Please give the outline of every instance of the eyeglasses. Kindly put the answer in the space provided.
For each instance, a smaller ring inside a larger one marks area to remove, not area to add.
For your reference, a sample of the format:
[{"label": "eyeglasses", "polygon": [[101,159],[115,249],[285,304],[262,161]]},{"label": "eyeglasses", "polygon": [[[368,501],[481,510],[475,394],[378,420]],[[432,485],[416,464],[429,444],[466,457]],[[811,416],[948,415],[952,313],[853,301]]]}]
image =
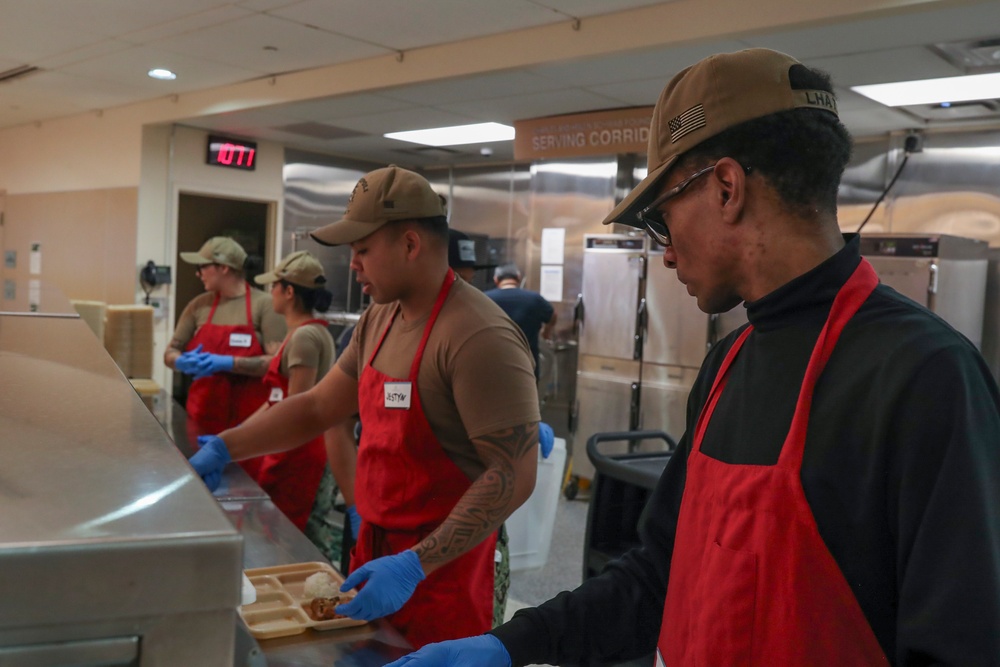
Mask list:
[{"label": "eyeglasses", "polygon": [[196,273],[199,274],[205,269],[209,267],[217,267],[220,265],[216,263],[207,263],[205,264],[199,265],[196,269]]},{"label": "eyeglasses", "polygon": [[672,246],[670,234],[659,207],[665,202],[679,195],[697,178],[714,170],[716,165],[711,165],[696,172],[659,196],[648,206],[644,208],[636,214],[638,219],[644,226],[649,236],[660,245],[667,246]]}]

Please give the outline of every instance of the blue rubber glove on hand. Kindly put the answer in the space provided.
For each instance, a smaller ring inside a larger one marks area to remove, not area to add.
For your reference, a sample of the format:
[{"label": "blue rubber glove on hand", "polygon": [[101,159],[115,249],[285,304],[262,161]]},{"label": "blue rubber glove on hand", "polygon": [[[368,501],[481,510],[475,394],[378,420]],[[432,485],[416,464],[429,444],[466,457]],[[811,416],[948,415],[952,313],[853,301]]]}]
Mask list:
[{"label": "blue rubber glove on hand", "polygon": [[341,592],[345,592],[367,582],[363,589],[350,601],[335,608],[336,613],[355,619],[369,621],[389,615],[397,611],[409,600],[418,584],[426,578],[418,556],[412,550],[407,549],[398,554],[378,558],[363,565],[352,573],[344,582],[340,588]]},{"label": "blue rubber glove on hand", "polygon": [[199,344],[195,349],[182,353],[175,361],[175,369],[180,372],[187,374],[192,374],[196,372],[197,368],[197,361],[201,356],[202,345]]},{"label": "blue rubber glove on hand", "polygon": [[232,460],[227,448],[222,439],[214,435],[197,436],[200,449],[188,459],[190,464],[201,477],[210,491],[214,491],[219,485],[223,468]]},{"label": "blue rubber glove on hand", "polygon": [[510,667],[512,663],[510,656],[502,642],[493,635],[485,634],[478,636],[430,644],[413,653],[391,663],[386,667],[450,667],[472,665],[479,667]]},{"label": "blue rubber glove on hand", "polygon": [[195,363],[194,379],[199,379],[213,375],[219,372],[227,372],[232,370],[234,363],[234,357],[227,355],[219,355],[208,353],[202,353]]},{"label": "blue rubber glove on hand", "polygon": [[352,536],[355,541],[357,541],[359,534],[362,520],[355,506],[353,505],[346,508],[346,511],[349,519]]},{"label": "blue rubber glove on hand", "polygon": [[554,446],[554,431],[547,423],[541,422],[539,424],[539,440],[540,448],[543,459],[548,458],[552,451]]}]

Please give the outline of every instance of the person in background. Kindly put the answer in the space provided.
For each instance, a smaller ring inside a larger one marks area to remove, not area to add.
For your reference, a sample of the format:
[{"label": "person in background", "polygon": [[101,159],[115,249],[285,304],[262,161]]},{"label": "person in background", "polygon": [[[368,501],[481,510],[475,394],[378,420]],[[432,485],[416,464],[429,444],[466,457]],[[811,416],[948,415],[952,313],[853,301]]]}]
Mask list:
[{"label": "person in background", "polygon": [[[272,271],[254,278],[258,285],[269,285],[273,310],[284,318],[288,333],[272,358],[263,380],[270,390],[268,401],[257,411],[262,412],[286,398],[309,390],[329,371],[334,359],[334,341],[328,330],[326,320],[315,318],[314,312],[326,312],[333,297],[324,287],[326,280],[322,265],[307,251],[297,251],[285,257]],[[278,508],[331,560],[340,558],[341,528],[330,520],[336,488],[334,482],[353,481],[353,469],[343,470],[343,457],[328,452],[324,436],[319,436],[292,450],[263,457],[256,479]]]},{"label": "person in background", "polygon": [[228,462],[294,447],[358,413],[363,424],[356,469],[356,501],[362,524],[344,591],[364,585],[351,601],[336,607],[339,614],[366,621],[385,616],[414,646],[483,632],[491,628],[494,609],[494,559],[497,529],[531,494],[535,482],[540,415],[529,349],[521,331],[483,293],[456,277],[448,265],[448,228],[441,201],[424,177],[393,165],[364,175],[354,189],[343,219],[311,233],[320,244],[352,246],[351,267],[372,303],[359,320],[350,343],[333,368],[313,389],[282,401],[242,426],[202,439],[203,446],[189,461],[209,485]]},{"label": "person in background", "polygon": [[539,294],[522,288],[522,275],[516,264],[506,264],[497,267],[494,272],[494,281],[496,288],[485,292],[523,331],[528,341],[535,364],[535,375],[537,380],[539,374],[539,337],[549,340],[558,316],[551,303]]},{"label": "person in background", "polygon": [[472,282],[475,273],[476,259],[475,242],[466,234],[458,230],[449,228],[448,264],[458,276],[468,283]]},{"label": "person in background", "polygon": [[640,521],[641,544],[575,590],[518,614],[491,634],[430,646],[391,665],[452,665],[601,664],[634,659],[655,652],[654,665],[999,665],[1000,657],[1000,392],[975,346],[938,317],[880,282],[854,234],[842,235],[837,221],[837,192],[852,147],[827,76],[773,50],[752,49],[710,57],[679,73],[666,87],[653,111],[646,178],[605,220],[644,228],[663,248],[663,259],[706,313],[721,313],[744,302],[750,322],[710,349],[688,399],[687,431],[669,462]]},{"label": "person in background", "polygon": [[[274,311],[268,294],[251,288],[246,278],[246,271],[259,263],[259,258],[249,258],[243,248],[232,238],[212,237],[196,252],[181,252],[181,260],[193,265],[207,292],[194,298],[183,310],[164,356],[165,366],[193,377],[185,407],[188,418],[188,437],[193,446],[198,435],[217,433],[244,421],[268,399],[269,389],[261,382],[272,356],[265,352],[265,344],[281,341],[286,333],[284,319]],[[256,473],[260,461],[247,462],[243,465],[253,477]]]}]

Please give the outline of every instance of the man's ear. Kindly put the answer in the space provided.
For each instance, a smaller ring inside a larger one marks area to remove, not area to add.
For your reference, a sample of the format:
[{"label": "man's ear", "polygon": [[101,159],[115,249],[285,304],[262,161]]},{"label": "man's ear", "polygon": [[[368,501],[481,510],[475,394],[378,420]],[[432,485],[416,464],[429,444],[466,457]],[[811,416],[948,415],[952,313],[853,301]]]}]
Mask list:
[{"label": "man's ear", "polygon": [[721,209],[725,218],[735,220],[741,215],[746,202],[746,174],[741,165],[731,158],[725,157],[717,162],[713,175],[718,184]]},{"label": "man's ear", "polygon": [[406,255],[409,259],[415,257],[422,247],[423,243],[422,242],[423,240],[418,232],[414,229],[407,229],[403,234],[403,239],[405,246]]}]

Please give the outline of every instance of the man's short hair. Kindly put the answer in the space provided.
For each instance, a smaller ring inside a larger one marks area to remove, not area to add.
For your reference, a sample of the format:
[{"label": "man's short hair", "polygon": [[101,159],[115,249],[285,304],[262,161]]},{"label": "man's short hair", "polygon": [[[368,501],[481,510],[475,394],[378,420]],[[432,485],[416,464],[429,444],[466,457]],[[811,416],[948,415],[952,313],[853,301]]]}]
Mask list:
[{"label": "man's short hair", "polygon": [[494,281],[500,281],[508,279],[515,279],[520,281],[522,277],[520,270],[516,264],[511,263],[498,266],[494,272]]}]

